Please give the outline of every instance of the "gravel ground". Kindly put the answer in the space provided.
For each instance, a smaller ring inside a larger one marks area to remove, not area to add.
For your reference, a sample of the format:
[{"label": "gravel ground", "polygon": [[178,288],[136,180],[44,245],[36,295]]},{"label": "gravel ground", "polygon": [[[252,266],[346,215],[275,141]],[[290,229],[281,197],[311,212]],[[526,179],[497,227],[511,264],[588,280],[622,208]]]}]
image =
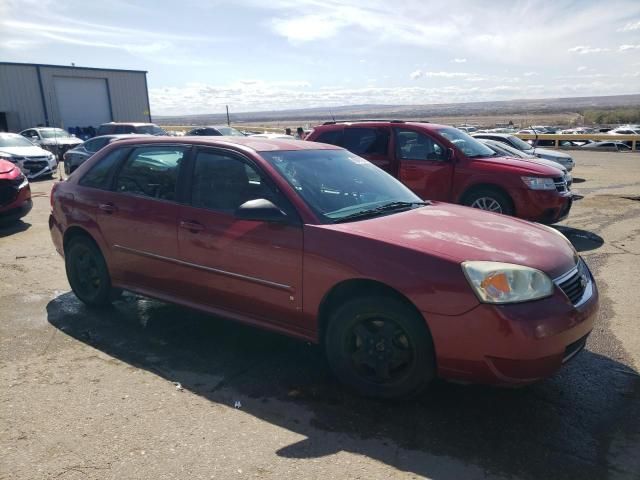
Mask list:
[{"label": "gravel ground", "polygon": [[35,209],[19,224],[0,232],[0,479],[328,478],[539,479],[639,479],[640,473],[640,331],[637,324],[640,237],[640,154],[575,152],[574,190],[586,197],[575,205],[569,218],[559,226],[586,259],[598,280],[602,295],[601,313],[586,349],[554,377],[533,386],[512,390],[436,382],[421,398],[403,402],[380,402],[356,397],[335,383],[317,347],[153,300],[126,294],[112,309],[98,313],[85,309],[69,291],[62,260],[55,252],[48,234],[49,193],[52,181],[33,182]]}]

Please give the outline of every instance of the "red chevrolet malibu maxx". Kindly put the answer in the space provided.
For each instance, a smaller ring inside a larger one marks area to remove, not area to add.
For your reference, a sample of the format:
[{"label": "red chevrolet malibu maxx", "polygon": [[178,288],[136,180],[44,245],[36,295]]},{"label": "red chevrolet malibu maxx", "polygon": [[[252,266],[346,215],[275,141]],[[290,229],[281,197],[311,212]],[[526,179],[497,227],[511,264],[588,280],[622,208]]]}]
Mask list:
[{"label": "red chevrolet malibu maxx", "polygon": [[411,395],[426,386],[435,377],[496,384],[526,384],[547,377],[583,348],[593,324],[599,297],[590,271],[565,237],[548,227],[489,212],[448,204],[423,201],[396,179],[362,158],[341,148],[304,141],[230,137],[184,137],[122,140],[103,149],[52,190],[51,236],[58,251],[64,257],[69,282],[77,297],[89,306],[105,305],[122,289],[191,307],[321,344],[336,375],[363,394],[384,397]]}]

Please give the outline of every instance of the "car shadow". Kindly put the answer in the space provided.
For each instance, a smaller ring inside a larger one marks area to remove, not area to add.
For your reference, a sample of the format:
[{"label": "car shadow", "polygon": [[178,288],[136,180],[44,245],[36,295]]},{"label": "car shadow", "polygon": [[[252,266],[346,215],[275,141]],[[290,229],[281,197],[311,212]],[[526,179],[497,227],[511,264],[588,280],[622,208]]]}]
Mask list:
[{"label": "car shadow", "polygon": [[575,177],[574,176],[572,180],[574,184],[575,183],[584,183],[586,180],[582,178]]},{"label": "car shadow", "polygon": [[595,233],[589,231],[566,226],[560,225],[553,225],[553,227],[567,237],[577,251],[582,252],[594,250],[600,248],[604,243],[604,239]]},{"label": "car shadow", "polygon": [[31,224],[20,220],[6,224],[3,224],[0,219],[0,238],[1,238],[21,232],[25,231],[31,227]]},{"label": "car shadow", "polygon": [[299,459],[320,458],[343,450],[363,455],[404,471],[440,480],[467,478],[458,465],[478,464],[484,473],[481,478],[495,474],[528,478],[605,479],[611,468],[625,471],[610,454],[611,445],[640,433],[640,382],[635,371],[613,360],[585,350],[555,376],[536,385],[520,389],[506,389],[451,384],[439,381],[420,397],[403,401],[381,401],[358,397],[335,381],[319,347],[180,307],[128,294],[108,309],[97,311],[85,308],[72,293],[64,293],[47,304],[48,321],[60,331],[134,367],[147,370],[215,403],[231,406],[240,399],[243,411],[260,419],[305,436],[304,440],[274,451],[279,456]]}]

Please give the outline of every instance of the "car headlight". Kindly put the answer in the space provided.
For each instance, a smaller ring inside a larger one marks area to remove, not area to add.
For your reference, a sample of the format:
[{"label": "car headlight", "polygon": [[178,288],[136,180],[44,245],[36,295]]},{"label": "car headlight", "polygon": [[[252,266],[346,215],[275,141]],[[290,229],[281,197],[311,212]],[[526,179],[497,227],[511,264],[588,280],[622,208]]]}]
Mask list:
[{"label": "car headlight", "polygon": [[462,263],[462,269],[470,285],[481,302],[499,304],[523,302],[543,298],[552,295],[555,286],[547,275],[539,270],[524,266],[499,262],[483,261],[468,261]]},{"label": "car headlight", "polygon": [[543,177],[533,177],[523,176],[522,179],[525,184],[529,189],[536,190],[555,190],[556,188],[553,178]]}]

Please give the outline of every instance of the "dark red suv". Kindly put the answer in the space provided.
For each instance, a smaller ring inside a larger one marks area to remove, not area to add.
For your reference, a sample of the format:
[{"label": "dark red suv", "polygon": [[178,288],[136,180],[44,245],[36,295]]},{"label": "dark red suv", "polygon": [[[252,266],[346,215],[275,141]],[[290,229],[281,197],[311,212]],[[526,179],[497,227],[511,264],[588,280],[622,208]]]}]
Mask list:
[{"label": "dark red suv", "polygon": [[122,139],[104,148],[52,190],[51,236],[58,252],[64,256],[69,283],[80,300],[93,307],[109,303],[123,289],[194,308],[322,344],[337,376],[364,394],[387,397],[409,394],[425,387],[434,376],[487,383],[526,384],[550,375],[583,348],[597,309],[598,295],[593,277],[568,240],[554,229],[502,215],[440,202],[424,202],[404,185],[369,162],[341,148],[311,142],[240,137]]},{"label": "dark red suv", "polygon": [[549,224],[557,222],[567,217],[573,202],[565,174],[559,168],[555,168],[538,161],[501,156],[466,133],[453,127],[421,122],[371,120],[367,121],[331,122],[315,127],[306,140],[337,145],[365,158],[400,180],[421,198],[451,202]]}]

